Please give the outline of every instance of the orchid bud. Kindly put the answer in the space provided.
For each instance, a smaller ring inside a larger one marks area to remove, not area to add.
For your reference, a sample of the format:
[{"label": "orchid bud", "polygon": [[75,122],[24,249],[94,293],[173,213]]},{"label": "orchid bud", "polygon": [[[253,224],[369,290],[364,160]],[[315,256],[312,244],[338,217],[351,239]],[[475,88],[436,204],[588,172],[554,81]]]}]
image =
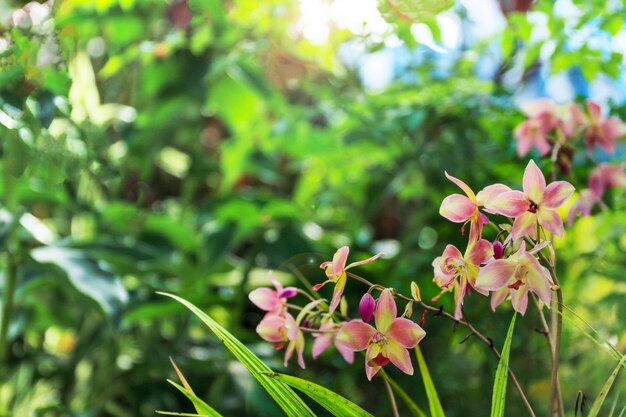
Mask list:
[{"label": "orchid bud", "polygon": [[503,256],[504,252],[504,248],[501,242],[497,240],[493,243],[494,260],[495,259],[501,259]]},{"label": "orchid bud", "polygon": [[421,301],[421,295],[419,287],[413,280],[411,283],[411,294],[414,300],[419,301],[417,302]]},{"label": "orchid bud", "polygon": [[375,306],[375,300],[370,293],[365,293],[361,299],[359,305],[359,310],[361,317],[364,322],[368,322],[372,320],[374,314]]},{"label": "orchid bud", "polygon": [[279,296],[281,298],[291,298],[297,295],[298,291],[298,289],[294,287],[286,287],[280,291]]},{"label": "orchid bud", "polygon": [[409,302],[406,306],[403,315],[403,317],[410,318],[413,314],[413,302]]}]

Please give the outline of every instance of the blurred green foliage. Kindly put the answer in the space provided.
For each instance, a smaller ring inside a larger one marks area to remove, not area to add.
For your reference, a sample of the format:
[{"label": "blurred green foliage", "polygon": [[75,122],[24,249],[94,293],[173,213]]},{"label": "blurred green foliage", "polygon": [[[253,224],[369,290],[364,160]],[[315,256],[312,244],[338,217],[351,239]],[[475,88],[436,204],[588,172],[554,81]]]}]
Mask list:
[{"label": "blurred green foliage", "polygon": [[[511,131],[522,118],[512,103],[512,91],[502,83],[502,75],[522,61],[526,75],[531,74],[544,47],[553,73],[577,67],[589,81],[602,72],[616,78],[622,69],[622,56],[589,47],[564,48],[566,37],[588,25],[615,36],[624,23],[601,2],[576,2],[582,14],[577,28],[551,11],[552,3],[540,0],[534,10],[545,15],[550,36],[537,41],[527,14],[510,13],[507,28],[496,40],[505,59],[493,79],[477,78],[474,69],[476,57],[489,52],[488,44],[478,43],[457,57],[446,76],[439,76],[429,60],[403,69],[403,75],[379,91],[365,88],[356,68],[339,59],[340,45],[357,40],[371,54],[384,48],[384,40],[335,27],[321,45],[293,33],[300,11],[298,1],[198,0],[167,2],[141,0],[55,1],[45,19],[0,30],[9,43],[0,48],[1,226],[3,315],[11,314],[4,335],[0,416],[150,416],[157,410],[193,411],[184,397],[164,381],[174,375],[167,358],[172,355],[198,395],[226,415],[280,415],[268,396],[204,328],[177,304],[155,294],[156,290],[175,293],[203,308],[277,370],[283,360],[253,332],[262,315],[246,299],[251,288],[267,284],[267,269],[277,270],[282,280],[321,282],[324,273],[317,267],[341,245],[350,244],[355,257],[392,247],[392,256],[362,269],[371,280],[408,292],[411,279],[419,283],[424,299],[436,295],[431,263],[447,243],[459,244],[465,239],[454,226],[437,215],[441,199],[457,189],[442,174],[446,170],[476,189],[495,181],[518,185],[525,162],[516,158]],[[572,410],[578,390],[593,398],[616,364],[603,345],[608,340],[623,351],[626,347],[626,201],[622,190],[612,192],[609,210],[577,222],[560,243],[558,266],[568,308],[565,326],[562,377],[567,410]],[[479,342],[458,343],[466,334],[429,315],[422,347],[448,416],[486,415],[496,360]],[[366,383],[361,366],[349,366],[329,352],[302,371],[291,368],[287,371],[330,388],[377,415],[390,414],[380,381]],[[533,310],[517,326],[510,359],[538,411],[547,400],[550,359]],[[422,48],[411,34],[411,7],[426,7],[424,21],[437,41],[442,36],[428,2],[401,2],[379,6],[392,31],[412,52]],[[474,324],[502,345],[512,311],[491,312],[484,298],[473,296],[466,309]],[[422,404],[427,404],[422,390],[408,377],[390,372]],[[506,415],[524,415],[523,405],[510,389]],[[355,301],[364,289],[349,285],[346,295]],[[590,166],[581,159],[574,168],[584,174]],[[442,297],[444,308],[450,309],[452,300]]]}]

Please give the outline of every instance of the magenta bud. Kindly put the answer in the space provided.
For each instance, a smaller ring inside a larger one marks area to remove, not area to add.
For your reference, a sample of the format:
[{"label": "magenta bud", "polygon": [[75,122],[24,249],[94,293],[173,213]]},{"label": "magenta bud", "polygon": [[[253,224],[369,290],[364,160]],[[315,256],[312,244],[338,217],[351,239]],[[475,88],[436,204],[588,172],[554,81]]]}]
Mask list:
[{"label": "magenta bud", "polygon": [[496,241],[493,243],[494,259],[501,259],[503,256],[504,252],[504,248],[501,242],[500,241]]},{"label": "magenta bud", "polygon": [[279,298],[291,298],[297,295],[298,292],[297,288],[293,287],[287,287],[283,289],[282,289],[279,294]]},{"label": "magenta bud", "polygon": [[485,214],[481,213],[480,212],[481,220],[483,225],[487,225],[489,223],[489,219],[488,218]]},{"label": "magenta bud", "polygon": [[359,305],[359,310],[361,317],[364,322],[368,322],[372,320],[374,314],[375,306],[375,300],[370,293],[365,293],[361,299]]}]

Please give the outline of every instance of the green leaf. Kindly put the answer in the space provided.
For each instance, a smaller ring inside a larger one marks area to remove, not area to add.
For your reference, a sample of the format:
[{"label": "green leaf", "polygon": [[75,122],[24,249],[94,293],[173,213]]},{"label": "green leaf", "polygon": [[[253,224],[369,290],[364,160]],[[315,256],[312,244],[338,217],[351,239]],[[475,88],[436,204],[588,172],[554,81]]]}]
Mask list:
[{"label": "green leaf", "polygon": [[595,400],[589,413],[587,417],[596,417],[599,413],[609,391],[618,375],[621,368],[626,362],[626,355],[623,355],[618,364],[613,371],[605,383],[600,392]]},{"label": "green leaf", "polygon": [[381,374],[383,378],[385,378],[392,388],[400,397],[404,402],[408,409],[414,417],[428,417],[413,400],[401,387],[397,382],[390,377],[381,369]]},{"label": "green leaf", "polygon": [[170,380],[166,380],[175,387],[189,399],[193,403],[194,407],[199,414],[205,415],[209,417],[222,417],[222,415],[207,404],[195,395],[191,389],[188,389]]},{"label": "green leaf", "polygon": [[244,345],[230,333],[214,320],[188,301],[172,294],[160,292],[157,293],[171,298],[179,302],[189,309],[209,327],[231,352],[249,371],[274,399],[281,408],[285,411],[288,416],[298,417],[315,416],[306,404],[297,396],[293,390],[281,382],[266,376],[273,371]]},{"label": "green leaf", "polygon": [[186,417],[209,417],[204,415],[199,414],[185,413],[172,412],[156,410],[156,413],[163,415],[175,416]]},{"label": "green leaf", "polygon": [[444,417],[445,415],[432,379],[429,372],[422,353],[418,345],[415,348],[415,353],[420,371],[422,377],[429,403],[431,417]]},{"label": "green leaf", "polygon": [[501,353],[501,357],[497,368],[494,382],[492,400],[491,417],[503,417],[505,408],[506,392],[508,376],[510,350],[512,337],[517,314],[515,313],[510,324],[504,344]]},{"label": "green leaf", "polygon": [[117,321],[128,299],[128,294],[119,277],[111,272],[105,270],[94,260],[81,250],[62,247],[49,246],[37,248],[31,251],[31,256],[38,262],[44,264],[52,264],[64,271],[72,285],[80,292],[95,300],[113,321]]},{"label": "green leaf", "polygon": [[292,387],[304,393],[321,405],[335,416],[342,417],[374,416],[354,403],[334,392],[324,387],[309,381],[289,375],[277,373],[271,373],[268,376],[279,380]]},{"label": "green leaf", "polygon": [[[182,384],[185,391],[181,390],[181,387],[177,386],[177,388],[191,400],[196,410],[199,414],[204,413],[210,416],[220,416],[220,414],[207,404],[196,396],[195,393],[190,385],[171,357],[170,356],[170,361],[179,379]],[[168,382],[172,383],[171,381]]]}]

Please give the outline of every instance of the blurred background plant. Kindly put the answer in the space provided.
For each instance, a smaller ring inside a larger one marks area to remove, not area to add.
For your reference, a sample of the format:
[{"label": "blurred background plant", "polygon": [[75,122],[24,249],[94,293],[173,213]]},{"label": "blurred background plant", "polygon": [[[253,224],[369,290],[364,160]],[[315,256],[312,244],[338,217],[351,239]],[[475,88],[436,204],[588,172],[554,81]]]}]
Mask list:
[{"label": "blurred background plant", "polygon": [[[443,177],[444,169],[477,188],[491,182],[518,183],[526,161],[517,157],[513,129],[524,119],[518,105],[541,95],[562,102],[592,98],[626,117],[624,2],[549,1],[435,1],[313,0],[223,1],[71,0],[29,4],[0,0],[0,117],[2,177],[0,219],[2,289],[0,416],[149,416],[157,409],[193,411],[185,398],[164,381],[173,374],[167,356],[172,355],[197,393],[225,415],[279,415],[269,398],[214,337],[176,303],[154,294],[158,290],[176,293],[203,308],[277,370],[283,359],[253,333],[261,315],[246,298],[250,289],[267,284],[267,271],[271,269],[286,284],[302,276],[315,283],[325,277],[319,267],[340,245],[349,244],[356,256],[384,251],[387,257],[365,268],[373,281],[408,292],[411,279],[419,283],[425,300],[435,295],[431,263],[447,243],[462,242],[458,228],[438,216],[439,203],[456,188]],[[626,202],[623,189],[615,188],[605,198],[607,209],[576,222],[559,243],[559,271],[567,305],[575,312],[566,314],[561,373],[566,407],[572,411],[578,390],[593,398],[615,365],[604,344],[626,350]],[[459,343],[466,334],[432,318],[424,324],[429,336],[421,345],[448,416],[483,415],[490,405],[483,389],[491,384],[496,361],[478,342]],[[329,353],[303,370],[289,371],[335,390],[377,415],[388,415],[387,401],[376,382],[364,383],[361,368],[349,366]],[[547,395],[549,356],[535,316],[530,311],[513,340],[511,363],[539,410]],[[509,323],[510,311],[491,312],[486,301],[466,309],[473,322],[500,345]],[[592,164],[582,156],[574,159],[572,170],[582,189]],[[596,151],[598,161],[624,161],[626,147],[621,142],[615,155]],[[524,407],[511,391],[506,415],[525,415]],[[449,312],[452,300],[440,299]]]}]

